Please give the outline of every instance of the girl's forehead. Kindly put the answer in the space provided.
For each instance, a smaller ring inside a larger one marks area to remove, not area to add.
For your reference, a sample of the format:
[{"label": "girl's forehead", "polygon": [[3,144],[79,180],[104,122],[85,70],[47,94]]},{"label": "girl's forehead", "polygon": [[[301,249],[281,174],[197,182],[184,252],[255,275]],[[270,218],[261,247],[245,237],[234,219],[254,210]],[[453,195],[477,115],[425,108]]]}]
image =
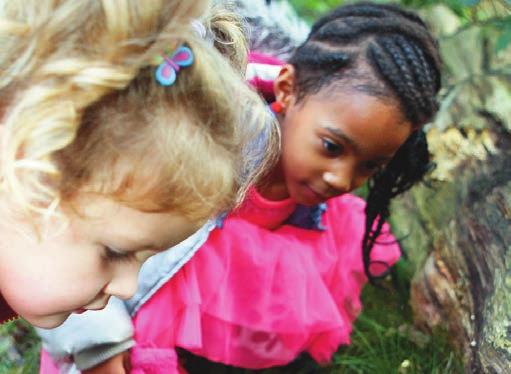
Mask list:
[{"label": "girl's forehead", "polygon": [[315,78],[312,82],[306,71],[302,72],[295,70],[298,85],[304,83],[309,86],[318,88],[309,94],[322,93],[328,97],[337,93],[346,93],[354,90],[378,96],[387,97],[396,97],[393,92],[393,88],[389,86],[386,82],[374,69],[365,58],[359,56],[351,64],[334,73]]},{"label": "girl's forehead", "polygon": [[307,128],[311,131],[319,131],[324,136],[331,137],[346,144],[351,144],[362,153],[376,153],[382,157],[390,157],[412,132],[412,126],[406,119],[399,106],[394,102],[354,90],[347,93],[338,93],[329,97],[322,95],[317,95],[309,97],[295,118],[296,121],[301,121],[304,125],[303,129]]},{"label": "girl's forehead", "polygon": [[326,116],[340,115],[349,113],[356,114],[362,118],[367,117],[371,112],[375,110],[379,112],[388,112],[395,116],[398,122],[405,122],[405,115],[398,100],[393,97],[365,87],[356,86],[358,87],[346,87],[342,90],[334,90],[334,89],[322,91],[308,97],[308,101],[313,102],[315,106],[326,108],[322,111],[318,111],[318,114]]},{"label": "girl's forehead", "polygon": [[400,105],[398,97],[394,94],[393,90],[389,87],[380,79],[372,73],[368,73],[363,75],[356,73],[352,75],[348,74],[342,78],[323,86],[314,96],[318,96],[325,100],[334,99],[339,96],[341,99],[345,99],[354,96],[364,95],[372,97],[388,104],[389,105]]}]

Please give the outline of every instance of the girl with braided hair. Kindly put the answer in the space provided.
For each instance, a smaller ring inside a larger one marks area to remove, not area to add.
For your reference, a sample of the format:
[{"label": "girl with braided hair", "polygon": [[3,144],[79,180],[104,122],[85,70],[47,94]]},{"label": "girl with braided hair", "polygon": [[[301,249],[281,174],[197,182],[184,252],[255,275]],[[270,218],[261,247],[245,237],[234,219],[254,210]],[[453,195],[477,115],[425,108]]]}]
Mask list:
[{"label": "girl with braided hair", "polygon": [[[394,5],[359,3],[338,8],[315,23],[306,41],[296,49],[287,64],[267,56],[252,53],[249,71],[266,72],[251,79],[267,99],[281,127],[281,154],[278,163],[252,188],[241,206],[225,218],[221,227],[213,232],[197,254],[171,279],[137,309],[133,319],[134,335],[130,351],[115,356],[89,372],[103,372],[114,361],[118,366],[115,372],[122,372],[122,357],[128,357],[134,373],[172,373],[180,370],[175,348],[181,348],[214,362],[251,369],[258,369],[287,364],[306,351],[319,363],[328,363],[341,344],[349,344],[352,325],[361,309],[360,293],[365,283],[386,275],[390,267],[400,256],[399,247],[385,223],[391,199],[421,180],[429,166],[428,149],[422,126],[433,118],[437,109],[436,95],[440,87],[440,58],[435,40],[419,17]],[[369,195],[367,203],[349,193],[369,180]],[[76,355],[91,353],[97,346]]]},{"label": "girl with braided hair", "polygon": [[[137,0],[39,0],[14,1],[0,0],[0,137],[1,142],[0,171],[0,323],[19,315],[34,325],[46,328],[58,326],[73,313],[104,308],[111,296],[129,299],[136,291],[138,270],[148,257],[175,245],[195,232],[193,238],[206,237],[214,224],[208,219],[236,205],[250,180],[258,171],[251,153],[249,144],[268,132],[267,110],[257,95],[247,85],[241,73],[246,54],[242,29],[226,17],[204,17],[210,29],[219,31],[219,38],[204,39],[196,32],[208,31],[192,20],[208,12],[208,1],[148,0],[141,6]],[[230,62],[221,54],[215,45],[234,59]]]}]

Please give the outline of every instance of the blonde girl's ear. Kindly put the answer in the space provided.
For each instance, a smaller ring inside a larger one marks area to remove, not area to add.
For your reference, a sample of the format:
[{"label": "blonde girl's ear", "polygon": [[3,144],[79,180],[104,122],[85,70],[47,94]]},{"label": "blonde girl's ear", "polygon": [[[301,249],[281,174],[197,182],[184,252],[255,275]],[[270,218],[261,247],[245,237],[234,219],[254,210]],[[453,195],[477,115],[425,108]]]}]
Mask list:
[{"label": "blonde girl's ear", "polygon": [[277,77],[274,81],[274,91],[276,102],[280,103],[284,112],[291,105],[296,101],[296,95],[295,70],[294,66],[290,64],[285,64],[281,69]]}]

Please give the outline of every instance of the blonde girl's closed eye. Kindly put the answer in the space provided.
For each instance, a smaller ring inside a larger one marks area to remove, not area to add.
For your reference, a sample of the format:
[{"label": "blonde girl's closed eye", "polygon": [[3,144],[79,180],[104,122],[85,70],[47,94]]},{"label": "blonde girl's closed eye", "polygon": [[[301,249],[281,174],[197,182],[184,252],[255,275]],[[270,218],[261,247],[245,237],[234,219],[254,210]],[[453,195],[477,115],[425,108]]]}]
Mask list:
[{"label": "blonde girl's closed eye", "polygon": [[104,250],[104,257],[105,261],[113,263],[121,263],[135,261],[142,263],[150,257],[158,253],[158,250],[152,250],[148,249],[135,251],[128,251],[115,248],[107,246],[103,246]]},{"label": "blonde girl's closed eye", "polygon": [[104,246],[104,257],[106,261],[114,263],[120,262],[119,263],[132,261],[135,260],[134,254],[122,251],[118,249],[115,249],[115,250],[110,247],[106,246]]},{"label": "blonde girl's closed eye", "polygon": [[[93,299],[93,307],[110,295],[129,297],[141,262],[153,253],[177,244],[195,231],[209,218],[236,205],[241,200],[248,185],[263,169],[275,153],[276,130],[258,96],[245,85],[242,71],[246,52],[239,21],[227,11],[206,12],[208,1],[147,0],[142,7],[136,0],[30,0],[19,2],[0,0],[0,109],[2,140],[0,174],[0,203],[37,239],[29,252],[23,238],[2,227],[1,238],[10,237],[12,245],[0,248],[1,294],[30,322],[46,327],[58,325],[73,311]],[[155,78],[155,56],[174,51],[180,46],[185,46],[193,52],[193,64],[181,70],[171,87],[162,86]],[[57,240],[49,240],[40,229],[47,221],[68,224]],[[31,274],[27,292],[35,300],[31,305],[13,289],[22,275]],[[190,22],[200,17],[213,38],[204,41],[196,32]],[[252,151],[250,144],[262,136],[267,139],[267,157]],[[53,272],[47,284],[36,284],[48,271]],[[9,264],[15,252],[25,260]],[[42,288],[55,290],[43,298]],[[36,272],[35,257],[43,266]],[[153,249],[144,245],[151,242],[158,243]]]}]

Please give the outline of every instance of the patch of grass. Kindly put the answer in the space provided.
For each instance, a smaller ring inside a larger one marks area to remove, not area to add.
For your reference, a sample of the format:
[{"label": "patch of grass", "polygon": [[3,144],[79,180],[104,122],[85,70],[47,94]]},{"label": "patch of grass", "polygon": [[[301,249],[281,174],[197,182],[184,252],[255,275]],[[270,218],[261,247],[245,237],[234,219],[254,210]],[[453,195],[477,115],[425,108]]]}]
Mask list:
[{"label": "patch of grass", "polygon": [[40,340],[37,336],[33,328],[25,321],[20,319],[0,326],[0,374],[34,374],[39,372],[39,362]]},{"label": "patch of grass", "polygon": [[355,373],[429,373],[433,374],[456,373],[463,373],[463,367],[460,360],[449,345],[446,334],[441,331],[434,331],[431,336],[418,330],[412,325],[413,319],[411,309],[409,305],[409,294],[410,266],[404,261],[400,261],[396,266],[393,280],[383,283],[381,288],[368,286],[363,290],[362,298],[364,307],[363,311],[355,323],[351,345],[341,348],[334,358],[334,362],[330,372]]}]

